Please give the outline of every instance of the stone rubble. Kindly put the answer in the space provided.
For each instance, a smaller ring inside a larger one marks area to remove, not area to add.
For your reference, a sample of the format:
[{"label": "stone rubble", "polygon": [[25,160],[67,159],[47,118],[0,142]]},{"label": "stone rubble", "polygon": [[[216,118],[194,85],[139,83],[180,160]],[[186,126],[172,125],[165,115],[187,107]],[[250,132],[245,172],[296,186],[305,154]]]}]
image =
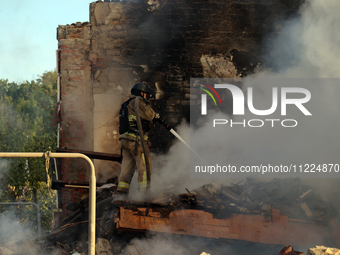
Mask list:
[{"label": "stone rubble", "polygon": [[316,246],[313,248],[309,248],[308,251],[307,255],[340,255],[340,249],[328,247],[322,246]]}]

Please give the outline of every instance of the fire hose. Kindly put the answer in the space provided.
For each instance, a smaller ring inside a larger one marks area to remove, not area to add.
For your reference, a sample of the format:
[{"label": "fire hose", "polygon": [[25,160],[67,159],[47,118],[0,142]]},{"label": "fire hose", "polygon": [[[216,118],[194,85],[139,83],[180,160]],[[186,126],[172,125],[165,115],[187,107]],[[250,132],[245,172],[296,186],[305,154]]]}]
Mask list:
[{"label": "fire hose", "polygon": [[[144,154],[144,158],[146,166],[147,178],[147,189],[151,188],[150,187],[151,179],[151,171],[149,159],[149,152],[146,148],[144,137],[144,133],[142,128],[141,119],[139,113],[139,102],[140,98],[138,95],[135,99],[135,110],[137,126],[141,143]],[[138,141],[137,139],[136,144]]]}]

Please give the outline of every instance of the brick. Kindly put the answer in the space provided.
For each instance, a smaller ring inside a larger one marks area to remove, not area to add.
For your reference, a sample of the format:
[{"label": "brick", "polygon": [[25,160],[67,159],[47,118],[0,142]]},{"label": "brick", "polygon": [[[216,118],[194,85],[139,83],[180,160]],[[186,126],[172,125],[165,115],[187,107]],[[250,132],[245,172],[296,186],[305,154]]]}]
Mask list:
[{"label": "brick", "polygon": [[75,52],[75,50],[70,50],[62,49],[61,52],[61,54],[74,54]]},{"label": "brick", "polygon": [[69,38],[83,38],[83,36],[81,35],[70,35]]},{"label": "brick", "polygon": [[111,62],[111,59],[103,58],[97,58],[97,61],[100,62],[108,63]]},{"label": "brick", "polygon": [[74,193],[72,193],[71,196],[71,198],[75,198],[79,197],[79,195]]},{"label": "brick", "polygon": [[99,68],[106,68],[109,66],[105,63],[98,63],[95,65]]},{"label": "brick", "polygon": [[69,80],[72,81],[76,80],[83,81],[84,80],[84,76],[72,76],[74,77],[70,77]]},{"label": "brick", "polygon": [[84,70],[84,66],[82,65],[72,65],[74,66],[69,66],[69,68],[67,69],[72,70]]}]

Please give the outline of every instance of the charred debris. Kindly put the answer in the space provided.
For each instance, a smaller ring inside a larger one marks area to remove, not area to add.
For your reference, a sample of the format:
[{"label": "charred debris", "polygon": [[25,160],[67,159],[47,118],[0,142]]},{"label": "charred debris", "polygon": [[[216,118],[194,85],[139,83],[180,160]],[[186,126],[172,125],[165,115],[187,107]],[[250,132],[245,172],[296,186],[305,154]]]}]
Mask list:
[{"label": "charred debris", "polygon": [[[158,218],[167,218],[173,212],[189,209],[211,213],[214,219],[226,219],[235,215],[262,215],[267,223],[273,221],[273,209],[278,209],[282,215],[286,215],[290,218],[299,219],[303,222],[311,222],[319,227],[331,228],[331,219],[337,219],[340,203],[340,197],[337,191],[327,197],[316,193],[311,186],[303,185],[299,179],[275,179],[271,181],[263,181],[259,179],[248,179],[244,181],[226,186],[213,182],[182,194],[163,193],[151,201],[124,201],[115,199],[116,183],[106,184],[97,189],[97,202],[96,206],[97,214],[96,228],[97,246],[115,253],[121,252],[131,239],[147,235],[148,230],[119,228],[118,223],[121,217],[119,208],[133,211],[135,216],[147,216],[149,211],[156,213]],[[75,254],[71,252],[87,253],[88,209],[88,197],[77,203],[68,205],[68,209],[74,211],[71,215],[58,223],[52,231],[40,239],[47,249],[59,249],[64,254]],[[325,244],[331,247],[334,243],[333,237],[329,235]],[[288,248],[281,254],[296,254]],[[146,210],[137,210],[142,207]],[[97,253],[101,255],[110,253]],[[199,232],[196,236],[200,237]]]},{"label": "charred debris", "polygon": [[[137,248],[132,240],[149,238],[156,234],[167,238],[171,237],[191,248],[189,254],[209,254],[213,255],[232,254],[258,254],[303,255],[304,253],[292,249],[300,250],[322,244],[327,246],[317,246],[308,250],[309,255],[325,254],[340,255],[339,249],[328,247],[338,247],[340,238],[339,232],[334,232],[335,228],[339,229],[338,216],[340,195],[336,190],[329,196],[319,195],[312,186],[305,185],[298,179],[276,179],[269,181],[265,181],[258,179],[248,179],[241,182],[226,186],[213,182],[182,194],[164,193],[149,201],[118,200],[115,196],[116,188],[116,183],[107,183],[97,189],[96,218],[96,254],[145,254]],[[0,254],[21,254],[24,249],[26,254],[88,254],[88,196],[78,203],[70,203],[67,208],[74,212],[68,217],[59,222],[52,231],[35,240],[6,243],[0,242]],[[300,247],[298,239],[295,243],[289,243],[291,239],[284,239],[287,234],[286,228],[290,228],[291,221],[298,226],[301,236],[305,235],[309,240],[311,236],[311,228],[305,226],[315,226],[312,231],[322,232],[323,239],[315,239],[306,247],[304,242]],[[258,225],[248,222],[240,225],[237,221],[237,217],[255,219],[261,218],[262,222]],[[221,227],[225,227],[223,231],[235,230],[229,238],[221,238],[212,234],[221,231]],[[251,233],[257,238],[250,242],[244,237]],[[197,224],[203,226],[203,231],[193,225]],[[228,219],[232,219],[228,227],[222,225],[227,223]],[[239,248],[230,251],[230,246]],[[267,228],[275,231],[266,233]],[[193,224],[189,222],[196,217]],[[279,216],[274,212],[279,212]]]}]

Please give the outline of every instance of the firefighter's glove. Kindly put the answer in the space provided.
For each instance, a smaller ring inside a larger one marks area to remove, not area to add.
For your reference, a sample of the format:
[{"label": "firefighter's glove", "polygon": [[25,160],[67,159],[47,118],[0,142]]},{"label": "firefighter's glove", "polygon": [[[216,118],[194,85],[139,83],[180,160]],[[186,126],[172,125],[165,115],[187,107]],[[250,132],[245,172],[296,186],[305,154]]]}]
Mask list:
[{"label": "firefighter's glove", "polygon": [[155,121],[161,123],[159,124],[163,124],[164,120],[160,115],[159,113],[156,113],[154,119],[154,123]]}]

